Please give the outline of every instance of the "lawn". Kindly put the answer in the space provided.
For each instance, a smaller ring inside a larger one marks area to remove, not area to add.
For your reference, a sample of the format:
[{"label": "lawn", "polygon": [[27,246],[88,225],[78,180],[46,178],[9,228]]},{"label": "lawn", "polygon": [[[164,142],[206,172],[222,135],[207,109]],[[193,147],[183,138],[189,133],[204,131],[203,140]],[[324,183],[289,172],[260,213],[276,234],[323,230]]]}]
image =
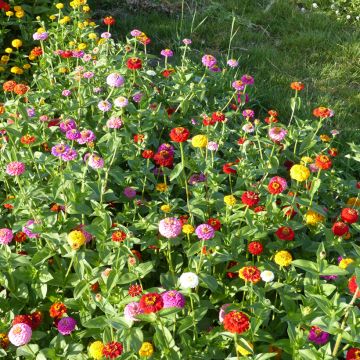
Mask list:
[{"label": "lawn", "polygon": [[[148,2],[155,7],[155,11],[141,1],[143,7],[135,11],[125,7],[123,0],[116,0],[94,4],[97,15],[111,14],[117,18],[116,36],[123,38],[134,28],[138,28],[146,33],[152,40],[150,47],[152,51],[157,52],[166,47],[171,47],[183,37],[190,37],[193,41],[193,56],[199,58],[204,52],[227,56],[232,25],[234,35],[231,45],[231,57],[239,58],[242,71],[254,75],[256,80],[256,99],[264,110],[271,108],[278,110],[283,121],[290,116],[289,103],[283,100],[291,95],[290,81],[303,81],[306,85],[306,90],[303,95],[304,105],[299,115],[304,118],[310,118],[311,104],[328,106],[334,109],[336,114],[334,122],[348,139],[354,140],[354,131],[360,127],[360,53],[360,33],[355,26],[338,20],[330,14],[318,11],[302,13],[296,2],[288,0],[254,0],[188,1],[184,6],[184,20],[181,20],[181,2],[172,1]],[[172,13],[168,13],[155,6],[160,3]]]}]

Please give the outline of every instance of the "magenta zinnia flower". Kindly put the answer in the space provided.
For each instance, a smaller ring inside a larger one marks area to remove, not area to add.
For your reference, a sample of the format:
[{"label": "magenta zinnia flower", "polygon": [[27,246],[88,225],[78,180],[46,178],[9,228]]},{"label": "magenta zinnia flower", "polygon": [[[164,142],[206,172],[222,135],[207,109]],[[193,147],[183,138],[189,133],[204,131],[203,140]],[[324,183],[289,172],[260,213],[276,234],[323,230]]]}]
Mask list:
[{"label": "magenta zinnia flower", "polygon": [[67,152],[63,154],[62,153],[61,159],[65,161],[71,161],[75,159],[76,159],[76,158],[78,154],[76,151],[76,150],[69,148]]},{"label": "magenta zinnia flower", "polygon": [[66,132],[66,138],[72,141],[79,139],[81,137],[80,132],[76,129],[71,129]]},{"label": "magenta zinnia flower", "polygon": [[328,342],[330,335],[330,334],[322,330],[318,327],[316,326],[312,326],[308,336],[308,340],[318,345],[322,345]]},{"label": "magenta zinnia flower", "polygon": [[136,190],[134,188],[130,187],[126,187],[123,192],[123,193],[127,198],[131,199],[135,197],[136,195]]},{"label": "magenta zinnia flower", "polygon": [[25,171],[25,165],[24,163],[15,161],[16,162],[11,162],[7,165],[6,169],[6,173],[11,176],[18,176],[24,173]]},{"label": "magenta zinnia flower", "polygon": [[57,157],[62,157],[62,155],[66,153],[70,148],[68,145],[64,144],[58,144],[54,146],[53,146],[51,150],[52,155],[56,156]]},{"label": "magenta zinnia flower", "polygon": [[246,85],[250,85],[254,84],[254,78],[250,75],[245,74],[245,76],[244,74],[241,78],[241,81]]},{"label": "magenta zinnia flower", "polygon": [[9,341],[15,346],[22,346],[26,344],[31,340],[32,334],[32,330],[30,326],[24,323],[18,323],[11,328],[8,334]]},{"label": "magenta zinnia flower", "polygon": [[168,239],[177,237],[181,232],[182,228],[182,224],[180,220],[176,218],[172,218],[171,217],[163,219],[159,223],[159,231],[161,235]]},{"label": "magenta zinnia flower", "polygon": [[235,80],[232,84],[232,86],[235,90],[240,91],[244,90],[245,86],[246,85],[242,82],[244,81],[239,80]]},{"label": "magenta zinnia flower", "polygon": [[80,138],[77,139],[77,141],[79,144],[83,144],[91,142],[95,140],[96,138],[94,133],[90,130],[82,130],[80,133]]},{"label": "magenta zinnia flower", "polygon": [[75,123],[74,119],[68,118],[59,124],[59,127],[62,132],[65,133],[70,130],[75,129],[77,128],[76,121]]},{"label": "magenta zinnia flower", "polygon": [[161,295],[164,304],[164,308],[174,307],[183,308],[185,305],[185,297],[179,292],[175,290],[171,290],[163,293]]},{"label": "magenta zinnia flower", "polygon": [[244,111],[243,109],[242,115],[246,118],[253,118],[255,116],[255,112],[251,109],[245,109]]},{"label": "magenta zinnia flower", "polygon": [[199,239],[204,240],[208,240],[212,239],[215,235],[215,231],[214,229],[211,225],[207,224],[200,224],[195,230],[195,232]]},{"label": "magenta zinnia flower", "polygon": [[0,244],[6,245],[10,243],[12,241],[13,237],[13,233],[11,229],[6,228],[2,228],[1,230],[0,228]]},{"label": "magenta zinnia flower", "polygon": [[279,142],[283,140],[287,134],[287,130],[284,129],[279,127],[274,127],[270,129],[268,133],[271,140],[275,142]]},{"label": "magenta zinnia flower", "polygon": [[214,56],[210,55],[205,55],[202,57],[202,61],[203,65],[209,68],[213,67],[217,62],[216,58]]},{"label": "magenta zinnia flower", "polygon": [[75,319],[71,317],[64,317],[62,318],[61,318],[57,325],[57,328],[60,334],[65,335],[69,335],[75,328],[77,323]]},{"label": "magenta zinnia flower", "polygon": [[173,51],[169,49],[163,49],[160,54],[165,57],[172,57],[173,55]]}]

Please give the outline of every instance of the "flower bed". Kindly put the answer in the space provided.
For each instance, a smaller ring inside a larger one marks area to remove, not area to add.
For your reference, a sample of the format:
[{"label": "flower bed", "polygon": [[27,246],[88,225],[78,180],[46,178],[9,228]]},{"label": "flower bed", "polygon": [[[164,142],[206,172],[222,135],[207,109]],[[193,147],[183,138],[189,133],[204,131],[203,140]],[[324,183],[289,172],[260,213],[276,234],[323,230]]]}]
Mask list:
[{"label": "flower bed", "polygon": [[57,5],[58,15],[51,24],[39,23],[40,28],[32,36],[39,50],[32,83],[26,84],[17,78],[2,83],[4,102],[0,109],[1,151],[0,283],[1,289],[0,356],[11,358],[38,359],[228,359],[252,358],[305,359],[360,358],[360,345],[357,301],[359,297],[358,241],[359,185],[355,176],[357,167],[356,146],[349,148],[338,140],[339,131],[332,128],[334,113],[329,107],[315,107],[311,119],[303,120],[296,116],[305,84],[295,81],[288,87],[292,116],[286,120],[274,110],[262,109],[252,95],[257,78],[243,73],[236,59],[218,59],[206,53],[195,63],[190,58],[192,41],[185,38],[176,50],[164,49],[159,56],[149,54],[150,38],[138,29],[130,32],[127,43],[114,42],[110,29],[116,20],[109,16],[103,20],[107,31],[97,33],[90,19],[86,0],[74,0],[68,8]]}]

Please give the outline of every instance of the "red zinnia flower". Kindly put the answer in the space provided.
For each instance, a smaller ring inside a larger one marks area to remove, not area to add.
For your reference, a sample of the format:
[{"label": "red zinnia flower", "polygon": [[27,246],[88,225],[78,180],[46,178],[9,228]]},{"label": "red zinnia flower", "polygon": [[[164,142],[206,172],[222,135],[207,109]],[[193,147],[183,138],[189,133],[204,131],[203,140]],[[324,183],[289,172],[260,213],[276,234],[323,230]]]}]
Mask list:
[{"label": "red zinnia flower", "polygon": [[225,315],[223,323],[224,325],[224,329],[232,333],[234,333],[241,334],[245,332],[250,328],[250,324],[248,316],[242,312],[238,311],[232,311]]},{"label": "red zinnia flower", "polygon": [[111,16],[108,16],[103,19],[103,23],[106,25],[109,25],[110,26],[115,24],[116,22],[115,18]]},{"label": "red zinnia flower", "polygon": [[103,356],[110,359],[114,359],[121,355],[123,351],[123,346],[121,343],[114,341],[107,343],[104,347],[102,351]]},{"label": "red zinnia flower", "polygon": [[182,226],[188,222],[189,216],[187,215],[181,215],[179,218],[180,221]]},{"label": "red zinnia flower", "polygon": [[[355,275],[351,277],[348,282],[348,287],[349,291],[353,294],[355,294],[356,291],[358,287],[356,281],[356,277]],[[357,299],[358,298],[360,297],[360,290],[357,295]]]},{"label": "red zinnia flower", "polygon": [[360,360],[360,348],[350,348],[347,353],[346,358],[346,360]]},{"label": "red zinnia flower", "polygon": [[10,9],[10,5],[2,0],[0,0],[0,9],[3,9],[5,11],[9,11]]},{"label": "red zinnia flower", "polygon": [[25,233],[21,231],[20,231],[16,233],[14,237],[14,240],[19,243],[22,243],[26,241],[27,237]]},{"label": "red zinnia flower", "polygon": [[313,114],[315,117],[326,118],[332,116],[332,112],[329,108],[323,107],[319,107],[313,110]]},{"label": "red zinnia flower", "polygon": [[300,91],[304,89],[304,84],[301,82],[292,82],[290,85],[290,86],[293,90]]},{"label": "red zinnia flower", "polygon": [[173,165],[174,158],[172,153],[166,150],[161,150],[161,151],[156,153],[153,158],[157,166],[170,167]]},{"label": "red zinnia flower", "polygon": [[257,205],[259,201],[260,201],[259,196],[257,193],[250,191],[245,191],[242,195],[241,199],[242,203],[246,205],[251,207]]},{"label": "red zinnia flower", "polygon": [[343,222],[339,221],[337,222],[335,222],[332,227],[332,232],[337,236],[342,236],[346,234],[349,230],[349,226]]},{"label": "red zinnia flower", "polygon": [[264,120],[267,124],[276,123],[278,122],[278,119],[275,117],[266,117]]},{"label": "red zinnia flower", "polygon": [[128,293],[131,297],[135,297],[141,294],[142,292],[142,286],[137,284],[133,284],[129,286]]},{"label": "red zinnia flower", "polygon": [[212,119],[217,122],[221,122],[225,121],[225,114],[221,113],[223,112],[218,111],[213,113],[212,114]]},{"label": "red zinnia flower", "polygon": [[226,174],[236,174],[237,172],[236,170],[231,167],[237,163],[231,162],[228,163],[224,164],[223,167],[223,172]]},{"label": "red zinnia flower", "polygon": [[214,230],[217,231],[221,229],[221,223],[218,219],[214,218],[210,218],[207,220],[207,224],[213,227]]},{"label": "red zinnia flower", "polygon": [[[226,274],[228,278],[232,279],[234,278],[238,278],[239,275],[238,272],[227,272]],[[230,261],[227,266],[227,269],[229,269],[237,265],[238,265],[238,263],[234,261]]]},{"label": "red zinnia flower", "polygon": [[189,130],[183,127],[176,127],[178,128],[174,128],[171,130],[169,135],[172,141],[177,142],[179,143],[184,142],[189,138],[190,134]]},{"label": "red zinnia flower", "polygon": [[255,213],[262,212],[262,211],[266,211],[265,206],[258,206],[253,209]]},{"label": "red zinnia flower", "polygon": [[278,116],[278,112],[274,110],[269,110],[268,113],[271,117],[277,117]]},{"label": "red zinnia flower", "polygon": [[31,50],[30,54],[33,56],[37,57],[42,55],[43,53],[42,49],[40,48],[42,47],[35,47]]},{"label": "red zinnia flower", "polygon": [[140,59],[136,57],[132,57],[127,60],[127,65],[128,69],[133,70],[141,69],[142,67],[142,63],[141,59]]},{"label": "red zinnia flower", "polygon": [[282,208],[283,212],[285,216],[290,218],[291,220],[297,213],[293,207],[289,206],[285,206],[283,207]]},{"label": "red zinnia flower", "polygon": [[203,117],[203,121],[202,121],[204,126],[211,126],[216,124],[216,120],[213,119],[213,118],[206,115]]},{"label": "red zinnia flower", "polygon": [[252,283],[256,283],[260,281],[260,275],[261,273],[259,269],[255,266],[244,266],[246,267],[242,267],[239,271],[239,277],[246,281],[248,281]]},{"label": "red zinnia flower", "polygon": [[13,91],[18,95],[23,95],[27,93],[29,89],[29,86],[28,86],[24,84],[18,84],[14,87]]},{"label": "red zinnia flower", "polygon": [[275,233],[275,234],[280,240],[291,241],[294,239],[295,235],[295,234],[291,227],[283,226],[282,225]]},{"label": "red zinnia flower", "polygon": [[30,314],[30,315],[32,322],[31,328],[33,329],[33,330],[38,328],[40,325],[43,319],[43,315],[41,311],[36,311]]},{"label": "red zinnia flower", "polygon": [[137,250],[136,249],[132,249],[131,252],[137,257],[139,261],[142,261],[142,257],[141,253]]},{"label": "red zinnia flower", "polygon": [[136,134],[133,136],[134,142],[139,143],[143,142],[145,137],[143,134]]},{"label": "red zinnia flower", "polygon": [[240,145],[244,144],[247,139],[244,137],[242,137],[237,140],[237,144]]},{"label": "red zinnia flower", "polygon": [[333,157],[336,157],[338,154],[338,149],[336,148],[331,148],[328,150],[328,154]]},{"label": "red zinnia flower", "polygon": [[325,170],[329,169],[332,165],[332,163],[329,157],[325,155],[318,155],[315,160],[315,165],[320,169]]},{"label": "red zinnia flower", "polygon": [[162,72],[162,75],[167,78],[168,77],[174,73],[175,73],[175,69],[169,68],[171,69],[167,69]]},{"label": "red zinnia flower", "polygon": [[29,145],[33,143],[36,139],[35,136],[32,136],[28,134],[25,135],[20,138],[20,142],[25,145]]},{"label": "red zinnia flower", "polygon": [[31,316],[26,314],[27,315],[16,315],[12,323],[12,327],[13,326],[20,323],[24,323],[31,327],[32,327],[32,321]]},{"label": "red zinnia flower", "polygon": [[17,84],[15,81],[11,80],[7,81],[3,84],[3,90],[6,92],[12,92]]},{"label": "red zinnia flower", "polygon": [[358,218],[358,211],[352,208],[344,208],[341,212],[341,217],[343,221],[348,223],[351,224],[357,222]]},{"label": "red zinnia flower", "polygon": [[142,153],[142,157],[146,159],[150,159],[153,158],[154,154],[155,153],[151,150],[144,150]]},{"label": "red zinnia flower", "polygon": [[276,176],[272,178],[271,179],[268,185],[268,189],[269,193],[274,194],[279,194],[283,192],[287,187],[287,183],[285,179],[281,177],[277,176]]},{"label": "red zinnia flower", "polygon": [[57,302],[57,303],[52,304],[49,311],[50,317],[55,318],[59,318],[67,311],[67,307],[62,303],[61,302]]},{"label": "red zinnia flower", "polygon": [[123,231],[119,230],[112,233],[112,241],[117,242],[121,242],[125,240],[126,238],[126,233]]},{"label": "red zinnia flower", "polygon": [[142,309],[144,313],[151,313],[160,311],[163,307],[164,306],[162,296],[157,293],[149,293],[143,295],[140,300],[139,303],[140,308]]},{"label": "red zinnia flower", "polygon": [[248,250],[250,254],[258,256],[259,255],[263,252],[263,245],[258,241],[253,241],[248,244]]},{"label": "red zinnia flower", "polygon": [[100,285],[99,282],[95,282],[95,283],[90,285],[90,290],[95,293],[97,293],[99,289]]},{"label": "red zinnia flower", "polygon": [[68,58],[72,57],[73,53],[71,50],[65,50],[60,52],[60,56],[63,58]]}]

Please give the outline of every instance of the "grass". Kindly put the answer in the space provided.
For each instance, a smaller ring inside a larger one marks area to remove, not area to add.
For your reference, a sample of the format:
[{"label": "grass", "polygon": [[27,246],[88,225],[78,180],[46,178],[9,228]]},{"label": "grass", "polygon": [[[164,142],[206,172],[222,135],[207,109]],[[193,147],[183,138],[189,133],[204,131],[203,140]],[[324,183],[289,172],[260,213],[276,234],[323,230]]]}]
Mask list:
[{"label": "grass", "polygon": [[[132,12],[124,6],[124,0],[104,0],[96,3],[94,8],[99,16],[112,15],[118,19],[114,33],[121,38],[134,28],[144,31],[152,40],[151,51],[158,53],[162,48],[171,47],[184,37],[190,37],[193,41],[192,47],[199,51],[194,53],[198,61],[203,53],[227,56],[230,34],[233,21],[236,33],[232,41],[231,57],[239,58],[242,72],[254,75],[256,82],[256,97],[264,108],[278,110],[283,121],[290,116],[289,100],[292,94],[288,84],[293,81],[303,81],[306,85],[306,90],[302,93],[303,103],[301,118],[311,118],[311,109],[321,105],[333,108],[336,114],[334,121],[348,139],[355,139],[355,130],[360,128],[360,32],[354,26],[338,21],[329,14],[318,12],[301,13],[293,0],[209,0],[189,1],[185,2],[185,15],[181,29],[181,1],[151,1],[150,4],[162,3],[174,11],[170,15],[157,10]],[[194,17],[193,32],[191,32]],[[201,26],[196,26],[204,20]]]}]

